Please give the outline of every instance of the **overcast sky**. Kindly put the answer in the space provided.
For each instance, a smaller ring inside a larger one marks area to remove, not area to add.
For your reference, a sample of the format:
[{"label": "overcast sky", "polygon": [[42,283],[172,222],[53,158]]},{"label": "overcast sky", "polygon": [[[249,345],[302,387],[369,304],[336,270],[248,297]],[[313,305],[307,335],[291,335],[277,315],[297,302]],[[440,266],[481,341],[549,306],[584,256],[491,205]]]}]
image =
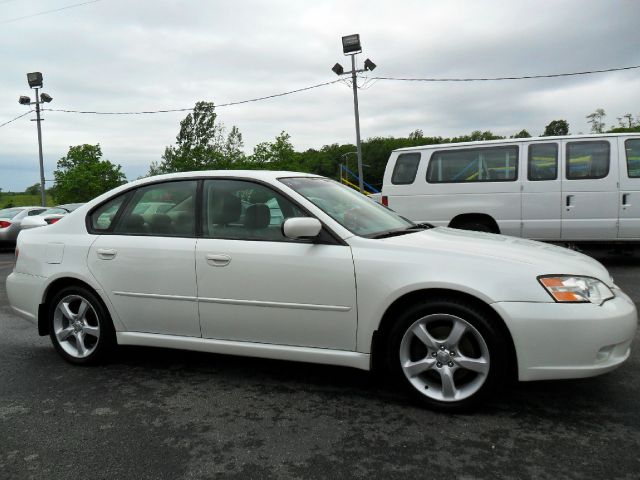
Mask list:
[{"label": "overcast sky", "polygon": [[[371,58],[378,66],[372,76],[411,77],[486,77],[557,73],[640,65],[640,0],[576,1],[436,1],[416,0],[318,1],[107,0],[29,18],[13,19],[78,3],[83,0],[0,0],[0,125],[27,110],[16,102],[20,95],[30,95],[25,74],[31,71],[44,72],[44,90],[54,98],[50,108],[107,111],[149,110],[192,107],[197,100],[208,100],[219,104],[278,93],[336,79],[330,68],[337,62],[350,66],[341,49],[341,35],[360,33],[364,52],[357,59]],[[572,133],[590,131],[584,116],[601,107],[607,112],[607,127],[627,112],[640,115],[640,69],[577,77],[516,81],[463,83],[371,82],[359,92],[362,136],[404,136],[419,127],[427,135],[455,136],[481,129],[508,136],[524,128],[537,136],[552,119],[567,119]],[[297,151],[330,143],[355,143],[352,95],[348,87],[339,83],[301,93],[245,105],[218,108],[218,119],[228,127],[238,126],[244,137],[247,154],[259,142],[271,140],[283,129],[288,132]],[[46,112],[43,133],[46,178],[51,178],[57,160],[73,145],[100,143],[106,158],[121,165],[130,181],[145,173],[175,139],[183,113],[130,116],[103,116]],[[29,115],[0,129],[0,189],[18,191],[39,181],[36,127]]]}]

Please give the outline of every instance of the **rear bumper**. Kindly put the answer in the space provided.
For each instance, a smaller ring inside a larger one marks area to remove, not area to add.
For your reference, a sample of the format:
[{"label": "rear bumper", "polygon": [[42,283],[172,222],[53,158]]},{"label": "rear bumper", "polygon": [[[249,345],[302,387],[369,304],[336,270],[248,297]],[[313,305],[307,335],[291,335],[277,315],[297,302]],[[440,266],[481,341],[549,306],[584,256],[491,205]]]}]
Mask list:
[{"label": "rear bumper", "polygon": [[32,323],[37,324],[38,320],[38,310],[42,297],[43,290],[46,279],[43,277],[14,272],[8,276],[6,283],[6,288],[9,302],[14,312]]},{"label": "rear bumper", "polygon": [[504,320],[512,335],[517,355],[519,380],[523,381],[590,377],[605,373],[619,367],[630,356],[630,345],[635,336],[638,323],[637,311],[631,299],[620,290],[615,290],[616,297],[600,306],[589,304],[534,303],[522,302],[499,302],[492,305]]}]

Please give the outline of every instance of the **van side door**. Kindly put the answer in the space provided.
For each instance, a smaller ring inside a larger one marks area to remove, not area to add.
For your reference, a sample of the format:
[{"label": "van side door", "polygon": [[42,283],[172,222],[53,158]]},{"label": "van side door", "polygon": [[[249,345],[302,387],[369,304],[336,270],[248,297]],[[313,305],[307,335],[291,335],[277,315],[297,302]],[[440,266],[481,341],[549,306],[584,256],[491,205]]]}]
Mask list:
[{"label": "van side door", "polygon": [[562,239],[571,241],[590,240],[612,240],[617,238],[618,222],[618,148],[616,139],[600,137],[562,141],[562,160],[563,170],[561,210],[562,214]]},{"label": "van side door", "polygon": [[522,175],[522,237],[541,240],[557,240],[561,238],[561,185],[562,181],[559,170],[559,163],[560,141],[555,141],[525,143],[523,154],[525,163]]},{"label": "van side door", "polygon": [[640,137],[636,138],[629,138],[619,137],[618,142],[620,164],[620,182],[619,203],[620,207],[619,214],[619,231],[618,235],[620,239],[640,239]]}]

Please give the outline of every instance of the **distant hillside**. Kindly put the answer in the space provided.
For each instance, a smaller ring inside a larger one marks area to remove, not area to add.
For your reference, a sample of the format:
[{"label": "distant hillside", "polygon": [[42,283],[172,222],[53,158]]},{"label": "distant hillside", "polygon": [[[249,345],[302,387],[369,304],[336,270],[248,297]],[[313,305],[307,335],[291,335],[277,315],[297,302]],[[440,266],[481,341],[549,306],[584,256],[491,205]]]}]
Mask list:
[{"label": "distant hillside", "polygon": [[[0,192],[0,209],[16,206],[40,206],[40,195],[32,195],[21,192]],[[51,195],[47,193],[46,198],[47,206],[54,206],[54,201]]]}]

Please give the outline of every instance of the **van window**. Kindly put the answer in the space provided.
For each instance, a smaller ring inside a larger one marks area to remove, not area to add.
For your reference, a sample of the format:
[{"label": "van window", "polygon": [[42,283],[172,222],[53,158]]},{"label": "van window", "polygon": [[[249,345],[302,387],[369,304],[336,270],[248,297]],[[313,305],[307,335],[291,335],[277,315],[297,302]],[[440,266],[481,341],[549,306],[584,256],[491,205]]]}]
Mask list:
[{"label": "van window", "polygon": [[570,180],[577,179],[597,179],[606,177],[609,173],[610,153],[610,146],[608,141],[578,141],[567,143],[566,152],[567,159],[566,178]]},{"label": "van window", "polygon": [[492,182],[509,181],[515,181],[517,177],[518,146],[447,150],[433,152],[427,173],[427,182],[432,183]]},{"label": "van window", "polygon": [[625,146],[627,163],[627,170],[629,178],[640,178],[640,139],[630,139],[625,142]]},{"label": "van window", "polygon": [[532,181],[551,180],[557,179],[558,161],[558,147],[556,143],[550,143],[546,144],[530,144],[528,151],[528,180]]},{"label": "van window", "polygon": [[406,153],[404,154],[400,154],[397,159],[394,168],[392,176],[391,183],[397,185],[410,184],[414,182],[421,156],[421,153]]}]

